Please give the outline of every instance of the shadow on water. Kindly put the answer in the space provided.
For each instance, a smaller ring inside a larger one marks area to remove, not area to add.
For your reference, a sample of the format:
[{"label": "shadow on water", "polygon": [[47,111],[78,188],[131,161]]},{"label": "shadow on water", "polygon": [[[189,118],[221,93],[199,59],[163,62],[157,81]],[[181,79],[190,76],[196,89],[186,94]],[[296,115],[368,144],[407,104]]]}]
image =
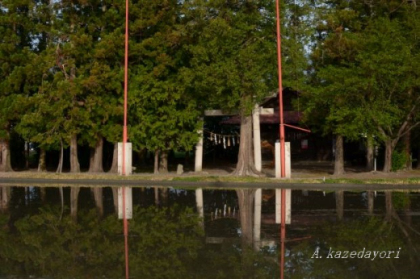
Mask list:
[{"label": "shadow on water", "polygon": [[[136,187],[132,189],[133,217],[129,222],[129,256],[130,278],[279,278],[279,224],[276,224],[276,191],[263,189],[260,201],[255,199],[255,190],[249,189],[244,192],[230,189],[189,189],[156,187]],[[291,223],[287,225],[285,272],[285,278],[419,278],[420,220],[420,193],[415,191],[321,191],[293,190],[291,197]],[[118,209],[117,187],[22,187],[0,186],[0,278],[123,278],[125,269],[123,226],[116,213]],[[255,210],[260,203],[261,211]]]}]

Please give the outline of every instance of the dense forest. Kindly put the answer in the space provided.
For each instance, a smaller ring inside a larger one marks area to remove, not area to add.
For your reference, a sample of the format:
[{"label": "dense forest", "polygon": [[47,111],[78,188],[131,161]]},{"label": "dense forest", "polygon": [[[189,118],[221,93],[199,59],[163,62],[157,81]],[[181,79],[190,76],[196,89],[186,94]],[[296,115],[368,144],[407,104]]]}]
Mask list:
[{"label": "dense forest", "polygon": [[[46,162],[53,162],[60,173],[65,163],[71,172],[80,172],[79,156],[85,156],[90,172],[116,171],[116,143],[122,140],[124,67],[125,0],[0,0],[0,172],[28,168],[29,150],[37,149],[36,164],[39,171],[46,171]],[[252,155],[251,112],[255,104],[278,90],[275,1],[223,0],[191,0],[143,1],[131,0],[129,7],[129,28],[128,137],[135,151],[149,151],[160,164],[160,171],[167,170],[168,152],[172,150],[192,151],[198,140],[204,110],[212,108],[239,112],[241,120],[241,146],[236,174],[254,174]],[[368,164],[372,164],[373,145],[383,145],[385,149],[384,171],[391,171],[393,158],[411,165],[409,153],[419,148],[420,100],[420,17],[416,1],[377,0],[363,1],[322,0],[316,1],[285,1],[281,5],[283,86],[299,91],[302,97],[299,105],[304,112],[303,121],[319,134],[336,137],[335,174],[343,173],[343,140],[366,141]],[[19,164],[19,158],[26,158],[26,163]]]}]

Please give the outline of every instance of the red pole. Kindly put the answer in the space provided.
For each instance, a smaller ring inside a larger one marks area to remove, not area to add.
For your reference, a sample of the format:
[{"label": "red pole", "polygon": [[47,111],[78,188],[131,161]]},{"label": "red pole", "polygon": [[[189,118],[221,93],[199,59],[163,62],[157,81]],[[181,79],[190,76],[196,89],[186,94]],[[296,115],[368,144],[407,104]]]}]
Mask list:
[{"label": "red pole", "polygon": [[284,128],[283,105],[283,101],[282,82],[282,78],[281,55],[281,46],[280,15],[280,11],[279,0],[276,0],[277,23],[277,47],[278,65],[278,69],[279,91],[279,100],[280,134],[280,142],[281,164],[281,177],[285,177],[285,132]]},{"label": "red pole", "polygon": [[[276,6],[277,28],[277,45],[278,67],[279,93],[279,98],[280,136],[280,142],[281,164],[281,177],[285,177],[285,133],[284,129],[283,106],[282,78],[281,55],[281,41],[280,18],[280,9],[279,0],[276,0]],[[285,248],[286,226],[285,227],[286,218],[285,214],[286,208],[286,190],[282,188],[281,193],[281,240],[281,248],[280,255],[281,253],[280,266],[280,278],[284,279],[284,270],[285,252]]]},{"label": "red pole", "polygon": [[[128,39],[129,35],[128,31],[129,15],[129,4],[128,0],[126,0],[126,11],[125,34],[125,65],[124,72],[125,70],[124,77],[124,117],[123,134],[122,157],[122,175],[126,175],[125,157],[125,147],[127,140],[127,106],[128,84]],[[123,213],[124,239],[125,253],[125,269],[126,279],[130,278],[129,277],[128,239],[128,223],[126,213],[126,205],[125,186],[122,189]]]},{"label": "red pole", "polygon": [[126,0],[126,13],[125,34],[125,53],[124,84],[124,114],[123,135],[122,156],[122,175],[126,175],[125,160],[125,145],[127,141],[127,98],[128,92],[127,94],[128,88],[128,39],[129,35],[128,30],[129,8],[129,5],[128,0]]}]

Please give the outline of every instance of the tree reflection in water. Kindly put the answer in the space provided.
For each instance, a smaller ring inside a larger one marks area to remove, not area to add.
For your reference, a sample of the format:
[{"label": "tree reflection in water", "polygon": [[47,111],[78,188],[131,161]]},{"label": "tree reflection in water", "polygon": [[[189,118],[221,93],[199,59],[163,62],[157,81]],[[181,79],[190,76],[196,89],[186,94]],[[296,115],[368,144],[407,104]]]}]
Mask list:
[{"label": "tree reflection in water", "polygon": [[[9,215],[1,214],[0,251],[0,275],[16,275],[26,278],[30,275],[42,277],[61,278],[121,278],[124,273],[124,242],[121,222],[113,214],[100,220],[95,209],[79,212],[77,224],[71,216],[66,215],[60,220],[60,207],[40,207],[38,213],[18,219],[12,227],[8,226]],[[198,219],[192,209],[183,209],[175,206],[171,208],[136,208],[134,214],[135,218],[130,221],[130,272],[134,278],[188,278],[189,266],[194,266],[202,241],[203,232],[198,223]]]},{"label": "tree reflection in water", "polygon": [[[62,219],[60,202],[39,206],[41,199],[48,200],[48,194],[36,188],[37,202],[32,201],[29,193],[22,188],[2,188],[3,196],[0,218],[0,277],[27,278],[32,275],[36,278],[124,278],[124,241],[122,224],[113,213],[114,203],[110,189],[103,189],[104,197],[99,191],[93,192],[85,188],[80,188],[79,209],[66,208]],[[190,196],[194,205],[195,191],[186,192],[176,198],[172,192],[164,193],[160,207],[154,205],[154,189],[145,189],[133,194],[151,198],[149,203],[143,201],[135,208],[129,229],[130,275],[134,278],[279,278],[277,246],[267,247],[257,252],[253,250],[249,235],[245,235],[248,245],[233,233],[220,244],[206,244],[203,236],[211,234],[215,224],[229,223],[231,227],[243,228],[240,223],[243,218],[252,219],[252,210],[246,211],[250,216],[246,217],[243,210],[240,218],[213,219],[206,215],[206,235],[196,209],[184,205],[192,205],[185,200]],[[321,221],[300,231],[294,229],[293,220],[288,231],[288,238],[311,235],[310,239],[286,243],[286,278],[420,278],[419,259],[419,228],[416,216],[408,217],[401,214],[415,211],[418,205],[407,193],[387,192],[384,202],[383,214],[379,215],[367,205],[365,210],[370,216],[349,217],[345,210],[346,198],[342,199],[340,191],[337,208],[341,221]],[[395,251],[402,247],[399,259],[326,259],[330,247],[337,251],[358,251],[364,250],[385,251]],[[222,197],[231,204],[240,203],[225,193]],[[90,193],[90,209],[80,205],[86,203],[84,195]],[[70,197],[77,198],[66,188],[65,200],[70,202]],[[206,197],[213,205],[216,201],[208,196],[214,192],[206,192]],[[312,258],[317,248],[322,258]],[[78,207],[74,200],[65,205]],[[278,225],[271,224],[274,229],[278,234]],[[77,222],[72,213],[77,209]],[[203,208],[216,211],[207,204]],[[267,235],[267,225],[265,225],[263,235]],[[183,199],[183,205],[176,203]],[[103,203],[109,206],[101,209]]]}]

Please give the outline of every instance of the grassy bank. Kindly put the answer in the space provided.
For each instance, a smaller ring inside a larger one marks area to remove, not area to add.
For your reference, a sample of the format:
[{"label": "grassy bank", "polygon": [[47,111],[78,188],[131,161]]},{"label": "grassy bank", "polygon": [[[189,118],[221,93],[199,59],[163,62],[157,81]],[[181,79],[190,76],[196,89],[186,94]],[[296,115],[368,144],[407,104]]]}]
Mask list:
[{"label": "grassy bank", "polygon": [[420,185],[420,172],[411,172],[410,175],[404,174],[405,175],[397,174],[375,175],[375,177],[356,177],[359,175],[353,175],[354,177],[335,177],[331,175],[325,176],[318,174],[314,177],[295,177],[291,179],[278,179],[271,177],[239,177],[223,174],[223,175],[187,173],[178,176],[176,173],[160,174],[135,174],[128,176],[121,176],[116,174],[102,173],[66,173],[58,174],[50,172],[42,172],[42,173],[27,171],[15,172],[0,173],[0,184],[3,178],[24,179],[78,180],[103,180],[126,181],[174,181],[197,182],[214,182],[257,183],[277,183],[281,184],[285,183],[289,184],[293,183],[324,184],[381,184],[404,185]]}]

